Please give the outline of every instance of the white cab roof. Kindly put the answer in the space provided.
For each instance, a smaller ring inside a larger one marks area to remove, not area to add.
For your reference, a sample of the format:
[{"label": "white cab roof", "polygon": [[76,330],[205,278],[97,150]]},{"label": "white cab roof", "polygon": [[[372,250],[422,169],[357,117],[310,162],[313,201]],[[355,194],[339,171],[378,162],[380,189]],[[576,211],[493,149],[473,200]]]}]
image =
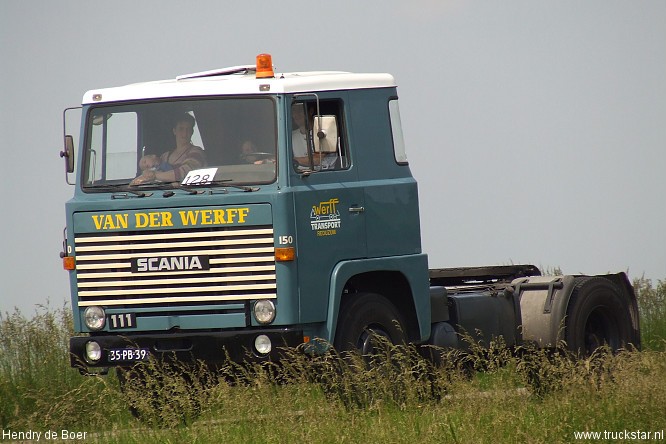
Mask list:
[{"label": "white cab roof", "polygon": [[169,80],[139,83],[118,87],[91,90],[85,93],[82,104],[148,99],[199,96],[262,94],[299,93],[322,91],[389,87],[396,86],[393,76],[389,74],[359,74],[344,72],[312,72],[276,73],[274,78],[255,79],[254,66],[242,66],[185,75]]}]

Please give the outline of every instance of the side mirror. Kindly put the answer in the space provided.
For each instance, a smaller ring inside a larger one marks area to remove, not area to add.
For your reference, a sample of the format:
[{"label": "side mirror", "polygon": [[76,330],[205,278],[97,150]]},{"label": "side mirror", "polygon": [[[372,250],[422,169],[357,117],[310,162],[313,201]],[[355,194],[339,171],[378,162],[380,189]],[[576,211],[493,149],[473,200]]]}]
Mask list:
[{"label": "side mirror", "polygon": [[64,151],[60,151],[60,157],[65,158],[66,166],[66,173],[74,173],[74,143],[72,135],[65,135],[64,144]]},{"label": "side mirror", "polygon": [[79,129],[79,125],[81,121],[82,113],[82,107],[75,107],[73,108],[65,108],[63,112],[63,124],[64,146],[64,150],[60,152],[60,157],[65,158],[65,175],[66,183],[70,185],[75,185],[75,181],[70,181],[70,174],[74,172],[75,168],[75,149],[74,138],[71,134],[76,134]]},{"label": "side mirror", "polygon": [[332,115],[318,115],[314,117],[313,133],[315,134],[314,141],[314,153],[333,153],[337,152],[338,133],[337,128],[336,116]]},{"label": "side mirror", "polygon": [[73,136],[69,135],[65,135],[64,140],[64,150],[60,152],[60,157],[65,159],[65,180],[68,185],[74,185],[74,182],[70,182],[70,178],[69,174],[74,172],[75,167],[74,154],[74,143]]}]

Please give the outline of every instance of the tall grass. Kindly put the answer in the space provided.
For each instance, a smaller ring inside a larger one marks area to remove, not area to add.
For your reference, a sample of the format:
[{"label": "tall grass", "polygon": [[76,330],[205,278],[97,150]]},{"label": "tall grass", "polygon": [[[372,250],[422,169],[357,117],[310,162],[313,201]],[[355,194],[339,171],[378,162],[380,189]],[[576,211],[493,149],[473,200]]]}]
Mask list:
[{"label": "tall grass", "polygon": [[380,344],[378,356],[371,363],[355,355],[329,354],[313,358],[296,349],[285,351],[289,358],[279,365],[239,365],[230,363],[214,372],[203,365],[169,365],[152,361],[130,373],[122,373],[123,391],[115,372],[106,376],[84,377],[69,367],[68,344],[72,324],[69,309],[41,309],[30,319],[17,311],[0,317],[0,429],[5,430],[69,430],[87,432],[90,442],[378,442],[572,442],[576,431],[666,430],[666,368],[664,295],[666,287],[661,280],[655,288],[648,280],[635,282],[641,308],[644,352],[612,353],[602,348],[587,359],[574,359],[566,352],[553,353],[529,348],[510,349],[497,340],[487,349],[472,345],[467,352],[438,350],[443,356],[443,365],[435,366],[415,347]]},{"label": "tall grass", "polygon": [[42,427],[56,426],[82,426],[100,412],[99,405],[108,402],[98,397],[108,382],[99,378],[82,378],[78,371],[69,367],[69,337],[73,334],[71,312],[65,307],[58,309],[40,307],[30,319],[17,310],[10,314],[0,315],[0,427],[4,429],[22,427],[31,427],[38,424]]},{"label": "tall grass", "polygon": [[641,332],[643,347],[651,349],[662,350],[666,350],[666,281],[662,280],[658,280],[655,287],[651,280],[641,276],[641,278],[634,279],[633,283],[638,301],[641,326]]}]

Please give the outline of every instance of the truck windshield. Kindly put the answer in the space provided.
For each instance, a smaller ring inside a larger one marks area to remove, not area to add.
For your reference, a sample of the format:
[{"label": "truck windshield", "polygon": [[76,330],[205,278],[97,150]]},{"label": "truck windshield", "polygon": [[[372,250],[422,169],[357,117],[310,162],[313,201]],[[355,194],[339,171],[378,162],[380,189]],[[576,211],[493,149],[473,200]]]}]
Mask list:
[{"label": "truck windshield", "polygon": [[84,188],[91,191],[132,184],[159,186],[165,182],[181,182],[188,172],[203,169],[214,169],[214,183],[227,184],[263,184],[273,182],[276,176],[276,125],[275,104],[271,98],[232,98],[147,102],[92,107],[87,115],[83,178]]}]

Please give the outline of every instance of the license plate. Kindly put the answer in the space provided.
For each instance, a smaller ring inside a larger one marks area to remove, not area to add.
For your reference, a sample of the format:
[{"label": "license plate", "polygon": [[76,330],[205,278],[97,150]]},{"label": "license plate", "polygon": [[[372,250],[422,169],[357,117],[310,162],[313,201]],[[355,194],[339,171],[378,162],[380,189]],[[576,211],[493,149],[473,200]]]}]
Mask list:
[{"label": "license plate", "polygon": [[108,361],[110,362],[127,361],[125,362],[141,361],[149,359],[150,355],[149,349],[145,348],[127,348],[123,349],[110,349],[108,355]]},{"label": "license plate", "polygon": [[136,313],[119,313],[115,314],[109,314],[109,328],[114,330],[117,329],[132,328],[136,327]]}]

